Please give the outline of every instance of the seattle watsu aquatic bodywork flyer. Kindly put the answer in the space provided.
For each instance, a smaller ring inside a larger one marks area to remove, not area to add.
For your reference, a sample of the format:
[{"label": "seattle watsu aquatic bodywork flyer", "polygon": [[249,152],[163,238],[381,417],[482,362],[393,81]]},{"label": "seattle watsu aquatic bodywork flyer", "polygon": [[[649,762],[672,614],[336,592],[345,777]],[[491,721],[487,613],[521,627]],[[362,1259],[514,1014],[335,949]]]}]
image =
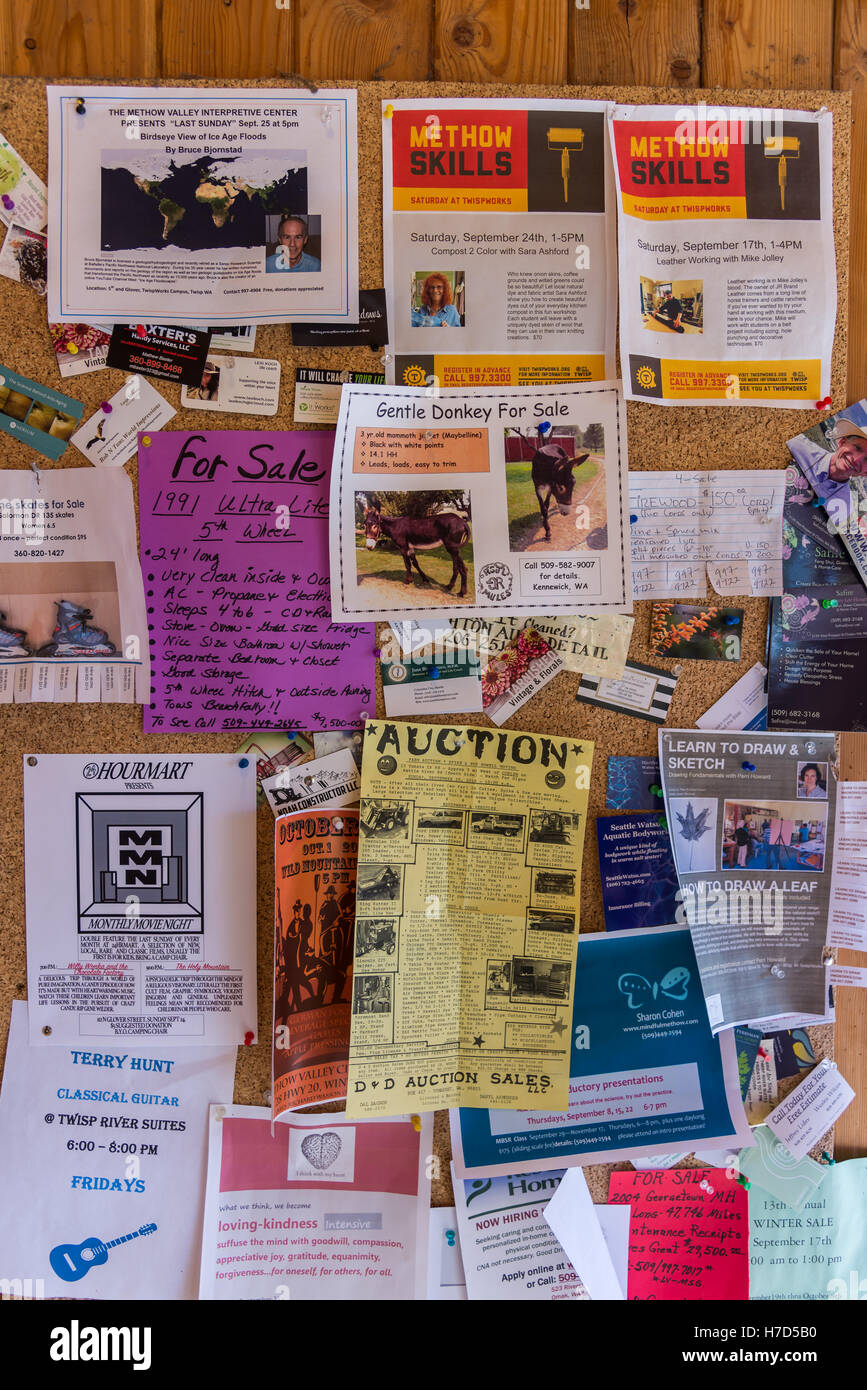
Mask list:
[{"label": "seattle watsu aquatic bodywork flyer", "polygon": [[275,824],[276,919],[275,924],[273,1078],[272,1101],[274,1119],[300,1107],[345,1098],[348,1061],[358,835],[358,810],[354,809],[294,811],[278,817]]},{"label": "seattle watsu aquatic bodywork flyer", "polygon": [[[375,926],[384,946],[361,955],[356,945],[347,1114],[358,1117],[466,1106],[567,1109],[569,1097],[570,1029],[574,997],[581,865],[593,745],[587,741],[481,728],[376,721],[365,724],[360,821],[370,826],[359,847],[356,912],[356,943]],[[558,911],[552,914],[545,881],[556,871],[559,885]],[[367,811],[389,805],[391,814],[377,822]]]},{"label": "seattle watsu aquatic bodywork flyer", "polygon": [[609,118],[619,202],[620,343],[626,399],[695,405],[809,407],[828,395],[836,309],[835,253],[832,218],[832,114],[828,111],[618,105]]},{"label": "seattle watsu aquatic bodywork flyer", "polygon": [[211,1106],[207,1184],[203,1225],[200,1298],[219,1300],[414,1300],[426,1298],[430,1199],[429,1168],[433,1145],[433,1121],[427,1116],[348,1122],[342,1113],[291,1115],[285,1124],[271,1126],[269,1110],[263,1107]]},{"label": "seattle watsu aquatic bodywork flyer", "polygon": [[389,379],[403,385],[423,385],[433,377],[444,387],[600,380],[614,377],[616,274],[613,184],[605,130],[605,103],[548,99],[407,99],[383,103],[383,186],[385,282],[394,361],[388,360]]},{"label": "seattle watsu aquatic bodywork flyer", "polygon": [[356,91],[319,91],[49,86],[49,321],[186,323],[204,326],[303,320],[352,322],[358,313]]},{"label": "seattle watsu aquatic bodywork flyer", "polygon": [[431,611],[449,609],[448,616],[519,616],[629,611],[632,597],[625,415],[619,382],[593,382],[550,387],[431,392],[404,387],[348,385],[343,388],[331,470],[330,535],[332,613],[336,623],[430,617]]}]

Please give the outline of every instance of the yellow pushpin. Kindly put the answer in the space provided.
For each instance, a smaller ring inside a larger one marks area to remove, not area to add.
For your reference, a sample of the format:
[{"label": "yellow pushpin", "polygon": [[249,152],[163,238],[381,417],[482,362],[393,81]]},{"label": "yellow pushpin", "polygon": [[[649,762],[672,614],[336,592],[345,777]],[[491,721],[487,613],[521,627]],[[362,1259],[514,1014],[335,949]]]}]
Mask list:
[{"label": "yellow pushpin", "polygon": [[142,435],[142,445],[146,447],[150,446],[152,442],[150,435]]},{"label": "yellow pushpin", "polygon": [[394,112],[393,104],[389,103],[385,106],[384,113],[384,118],[389,120],[393,118]]},{"label": "yellow pushpin", "polygon": [[420,1115],[412,1115],[410,1118],[415,1131],[420,1133],[422,1126]]},{"label": "yellow pushpin", "polygon": [[67,345],[67,352],[73,355],[77,354],[79,350],[77,345],[73,342],[69,342]]}]

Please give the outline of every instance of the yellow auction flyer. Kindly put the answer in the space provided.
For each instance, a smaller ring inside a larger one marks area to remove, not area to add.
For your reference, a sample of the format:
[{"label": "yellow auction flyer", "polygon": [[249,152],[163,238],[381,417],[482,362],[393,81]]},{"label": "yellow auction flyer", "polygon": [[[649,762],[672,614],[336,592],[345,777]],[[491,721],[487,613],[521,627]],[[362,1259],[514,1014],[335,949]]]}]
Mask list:
[{"label": "yellow auction flyer", "polygon": [[571,1029],[578,932],[580,880],[593,744],[585,740],[494,729],[372,720],[366,723],[363,753],[353,990],[347,1115],[354,1118],[421,1112],[453,1106],[567,1110]]}]

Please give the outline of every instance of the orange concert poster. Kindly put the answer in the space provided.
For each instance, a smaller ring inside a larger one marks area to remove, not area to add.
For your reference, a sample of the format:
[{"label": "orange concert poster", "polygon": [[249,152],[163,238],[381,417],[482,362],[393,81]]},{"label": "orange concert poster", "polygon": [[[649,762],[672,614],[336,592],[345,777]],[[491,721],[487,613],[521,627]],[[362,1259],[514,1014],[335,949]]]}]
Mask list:
[{"label": "orange concert poster", "polygon": [[275,1120],[296,1109],[345,1097],[348,1060],[358,838],[358,812],[355,808],[296,812],[278,818],[275,825],[275,876],[276,880],[272,1116]]}]

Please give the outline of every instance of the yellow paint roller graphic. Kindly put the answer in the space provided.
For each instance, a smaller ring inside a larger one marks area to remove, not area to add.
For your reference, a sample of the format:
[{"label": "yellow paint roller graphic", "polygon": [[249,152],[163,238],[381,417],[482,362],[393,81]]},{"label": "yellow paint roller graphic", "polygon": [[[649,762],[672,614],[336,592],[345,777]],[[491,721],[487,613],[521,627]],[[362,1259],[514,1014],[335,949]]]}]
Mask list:
[{"label": "yellow paint roller graphic", "polygon": [[764,141],[764,158],[778,159],[778,181],[780,192],[781,210],[785,211],[785,197],[787,160],[799,158],[800,148],[800,140],[795,137],[767,137]]},{"label": "yellow paint roller graphic", "polygon": [[554,127],[547,130],[547,145],[549,150],[561,150],[561,175],[563,180],[564,196],[564,203],[568,204],[568,187],[570,171],[570,151],[577,152],[583,150],[584,136],[583,128],[564,128]]}]

